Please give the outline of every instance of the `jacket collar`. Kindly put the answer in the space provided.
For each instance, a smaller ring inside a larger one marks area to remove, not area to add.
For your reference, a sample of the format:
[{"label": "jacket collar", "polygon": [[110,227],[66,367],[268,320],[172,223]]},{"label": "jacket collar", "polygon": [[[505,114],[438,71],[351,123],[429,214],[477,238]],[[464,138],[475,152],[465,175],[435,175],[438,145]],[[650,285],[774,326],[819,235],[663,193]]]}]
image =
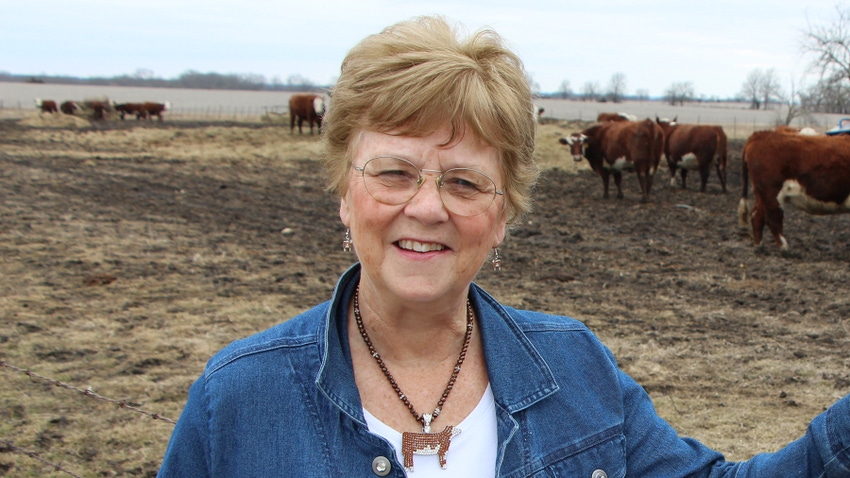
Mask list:
[{"label": "jacket collar", "polygon": [[[489,378],[496,403],[511,413],[522,410],[556,392],[559,388],[549,367],[511,314],[491,296],[473,283],[470,289],[470,298],[476,311],[483,343]],[[323,394],[354,420],[365,425],[359,393],[356,387],[346,330],[348,306],[360,277],[360,263],[349,268],[339,279],[325,313],[325,318],[319,339],[319,350],[321,361],[316,380],[316,384]]]}]

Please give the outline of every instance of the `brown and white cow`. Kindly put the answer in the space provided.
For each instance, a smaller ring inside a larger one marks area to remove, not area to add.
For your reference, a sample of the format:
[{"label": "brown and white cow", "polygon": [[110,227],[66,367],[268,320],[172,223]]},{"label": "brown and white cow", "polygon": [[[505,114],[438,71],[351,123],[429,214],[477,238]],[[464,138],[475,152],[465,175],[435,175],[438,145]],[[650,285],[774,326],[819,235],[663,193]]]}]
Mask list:
[{"label": "brown and white cow", "polygon": [[610,112],[603,112],[598,114],[597,118],[597,122],[614,121],[636,121],[637,119],[635,116],[627,113],[620,112],[616,113]]},{"label": "brown and white cow", "polygon": [[321,127],[322,119],[326,109],[324,100],[320,95],[312,94],[295,94],[290,97],[289,103],[290,123],[291,133],[294,133],[294,128],[297,121],[299,132],[303,134],[302,129],[302,125],[305,120],[310,124],[310,133],[313,134],[313,126],[316,122],[318,132],[321,133]]},{"label": "brown and white cow", "polygon": [[681,189],[687,189],[686,181],[688,170],[698,171],[700,175],[700,192],[705,192],[712,164],[714,164],[723,192],[727,192],[726,183],[728,158],[727,137],[722,127],[710,125],[680,124],[675,120],[659,119],[656,115],[656,123],[660,125],[665,135],[664,153],[666,157],[670,176],[670,186],[675,186],[677,169],[681,178]]},{"label": "brown and white cow", "polygon": [[135,115],[137,120],[143,119],[141,117],[147,117],[142,103],[122,103],[114,105],[114,109],[119,113],[120,120],[125,120],[126,115]]},{"label": "brown and white cow", "polygon": [[641,202],[648,202],[653,179],[658,167],[663,150],[664,136],[660,126],[648,118],[640,122],[630,121],[608,121],[589,128],[579,133],[574,133],[568,137],[558,139],[561,144],[569,145],[574,160],[578,162],[585,156],[594,171],[601,176],[604,188],[603,198],[608,199],[609,176],[613,176],[618,191],[617,198],[623,199],[621,184],[622,171],[634,171],[637,175],[642,194]]},{"label": "brown and white cow", "polygon": [[107,112],[111,110],[111,105],[108,101],[94,100],[85,100],[83,104],[84,109],[90,111],[91,119],[96,120],[104,120]]},{"label": "brown and white cow", "polygon": [[146,102],[142,103],[140,110],[140,118],[151,119],[156,116],[160,122],[163,121],[162,113],[166,111],[171,109],[171,104],[167,101],[162,103],[154,102]]},{"label": "brown and white cow", "polygon": [[[741,225],[751,224],[754,244],[761,245],[765,223],[773,235],[776,243],[783,249],[788,249],[788,243],[783,234],[784,205],[790,204],[810,214],[819,215],[850,213],[850,138],[842,136],[788,134],[775,131],[758,131],[748,138],[742,151],[742,197],[737,208]],[[754,199],[751,210],[747,196],[750,183],[752,184]]]},{"label": "brown and white cow", "polygon": [[36,98],[35,101],[36,106],[40,111],[40,113],[57,113],[58,111],[57,103],[53,100],[43,100],[40,98]]},{"label": "brown and white cow", "polygon": [[74,115],[78,109],[77,104],[73,101],[68,100],[61,103],[60,108],[61,112],[67,115]]},{"label": "brown and white cow", "polygon": [[811,136],[819,134],[812,128],[808,127],[798,128],[785,125],[778,125],[773,129],[777,132],[787,134],[794,134],[809,135]]}]

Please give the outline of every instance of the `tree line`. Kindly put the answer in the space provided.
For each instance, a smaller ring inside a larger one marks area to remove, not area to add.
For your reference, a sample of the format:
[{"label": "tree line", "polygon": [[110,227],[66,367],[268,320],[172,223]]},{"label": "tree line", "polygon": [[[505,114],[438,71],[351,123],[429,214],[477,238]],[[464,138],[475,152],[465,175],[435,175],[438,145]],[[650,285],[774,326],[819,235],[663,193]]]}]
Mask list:
[{"label": "tree line", "polygon": [[[748,102],[752,109],[767,109],[777,106],[784,106],[786,114],[781,120],[788,125],[796,117],[812,113],[850,114],[850,27],[850,7],[836,4],[835,15],[832,21],[822,25],[810,25],[803,32],[801,51],[810,58],[809,72],[815,73],[818,79],[815,83],[798,90],[793,81],[788,89],[784,88],[775,69],[753,69],[744,81],[737,96],[727,100]],[[626,76],[622,73],[615,73],[604,89],[598,82],[586,82],[579,91],[573,91],[568,80],[563,80],[557,92],[543,96],[590,101],[620,102],[626,99],[649,100],[648,90],[636,90],[634,95],[626,96]],[[687,102],[703,101],[707,98],[697,96],[692,81],[673,82],[663,93],[662,99],[672,105],[683,105]]]},{"label": "tree line", "polygon": [[283,81],[277,78],[267,81],[263,75],[255,74],[226,74],[189,70],[172,79],[157,78],[150,70],[140,69],[132,74],[109,77],[93,77],[83,78],[70,76],[24,75],[16,75],[5,72],[0,72],[0,82],[24,82],[81,85],[172,88],[235,90],[276,91],[316,91],[328,89],[300,75],[292,75]]}]

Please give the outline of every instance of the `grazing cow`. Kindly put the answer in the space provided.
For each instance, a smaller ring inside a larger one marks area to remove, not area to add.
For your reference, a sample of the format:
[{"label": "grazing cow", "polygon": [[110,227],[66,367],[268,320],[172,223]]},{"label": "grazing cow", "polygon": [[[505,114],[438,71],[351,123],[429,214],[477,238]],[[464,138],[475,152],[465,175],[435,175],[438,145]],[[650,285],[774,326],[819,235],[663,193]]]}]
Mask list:
[{"label": "grazing cow", "polygon": [[70,115],[74,115],[78,108],[77,104],[71,100],[61,103],[60,107],[60,111],[65,114]]},{"label": "grazing cow", "polygon": [[664,138],[662,128],[648,118],[640,122],[624,121],[608,121],[589,128],[580,133],[575,133],[568,137],[558,139],[561,144],[569,145],[574,161],[580,161],[586,156],[592,169],[601,176],[604,188],[603,198],[608,199],[609,176],[613,175],[615,184],[618,190],[617,198],[623,199],[621,187],[622,171],[636,171],[642,194],[641,202],[648,202],[654,175],[658,167],[663,150]]},{"label": "grazing cow", "polygon": [[126,115],[135,115],[137,120],[140,120],[143,116],[146,117],[146,115],[142,103],[120,103],[122,104],[117,104],[113,107],[119,114],[121,120],[124,120]]},{"label": "grazing cow", "polygon": [[728,161],[727,150],[727,137],[721,126],[681,124],[673,120],[659,119],[656,115],[656,123],[660,125],[665,135],[664,153],[666,157],[671,181],[671,186],[675,186],[676,171],[679,170],[681,179],[681,188],[686,189],[686,178],[689,170],[697,170],[700,175],[700,192],[705,192],[712,164],[714,164],[723,192],[726,193],[726,174]]},{"label": "grazing cow", "polygon": [[57,103],[53,100],[43,100],[39,98],[35,99],[36,108],[40,109],[40,113],[55,113],[59,111],[57,105]]},{"label": "grazing cow", "polygon": [[775,127],[775,131],[780,133],[789,134],[794,134],[809,135],[813,136],[818,134],[815,130],[809,127],[797,128],[785,125],[779,125]]},{"label": "grazing cow", "polygon": [[321,127],[322,119],[326,109],[324,100],[321,96],[313,94],[297,94],[291,96],[289,102],[290,123],[291,133],[294,133],[294,127],[297,122],[300,134],[303,134],[302,129],[302,123],[306,120],[310,126],[310,134],[313,134],[313,124],[316,123],[318,131],[321,134]]},{"label": "grazing cow", "polygon": [[106,112],[110,110],[110,104],[106,101],[93,100],[89,100],[84,102],[84,107],[91,111],[91,118],[94,120],[101,120],[105,119]]},{"label": "grazing cow", "polygon": [[171,108],[170,102],[166,102],[162,103],[150,102],[146,102],[142,103],[140,113],[139,113],[141,118],[151,119],[154,116],[156,116],[160,122],[163,121],[162,113],[167,110]]},{"label": "grazing cow", "polygon": [[601,112],[597,117],[597,122],[616,121],[636,121],[637,119],[635,116],[630,114],[621,112],[617,113],[605,112]]},{"label": "grazing cow", "polygon": [[[850,213],[850,138],[839,136],[790,134],[773,131],[758,131],[748,138],[742,151],[742,195],[738,209],[739,219],[742,225],[751,224],[753,241],[756,246],[761,244],[765,223],[770,230],[777,244],[783,249],[788,249],[788,244],[783,234],[783,205],[790,204],[810,214],[820,215]],[[749,183],[752,183],[754,199],[751,210],[747,197]]]}]

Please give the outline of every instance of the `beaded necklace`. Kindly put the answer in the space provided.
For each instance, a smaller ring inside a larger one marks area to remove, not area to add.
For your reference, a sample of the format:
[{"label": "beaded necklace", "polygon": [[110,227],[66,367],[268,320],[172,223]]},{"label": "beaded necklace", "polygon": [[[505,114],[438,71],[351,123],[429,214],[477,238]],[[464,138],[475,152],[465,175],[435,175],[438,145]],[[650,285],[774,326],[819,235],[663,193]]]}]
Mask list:
[{"label": "beaded necklace", "polygon": [[440,433],[431,433],[431,424],[440,414],[444,404],[455,383],[464,361],[471,341],[474,314],[469,300],[467,298],[467,323],[463,346],[450,378],[433,412],[420,415],[400,388],[381,357],[375,349],[367,333],[363,323],[359,305],[359,285],[355,291],[353,300],[355,321],[361,336],[366,344],[370,354],[376,361],[381,370],[402,402],[408,409],[414,418],[423,425],[423,433],[403,432],[402,452],[404,456],[405,466],[411,472],[413,468],[413,454],[427,455],[432,454],[438,454],[441,466],[446,467],[445,454],[448,450],[451,438],[460,433],[460,429],[448,426]]}]

